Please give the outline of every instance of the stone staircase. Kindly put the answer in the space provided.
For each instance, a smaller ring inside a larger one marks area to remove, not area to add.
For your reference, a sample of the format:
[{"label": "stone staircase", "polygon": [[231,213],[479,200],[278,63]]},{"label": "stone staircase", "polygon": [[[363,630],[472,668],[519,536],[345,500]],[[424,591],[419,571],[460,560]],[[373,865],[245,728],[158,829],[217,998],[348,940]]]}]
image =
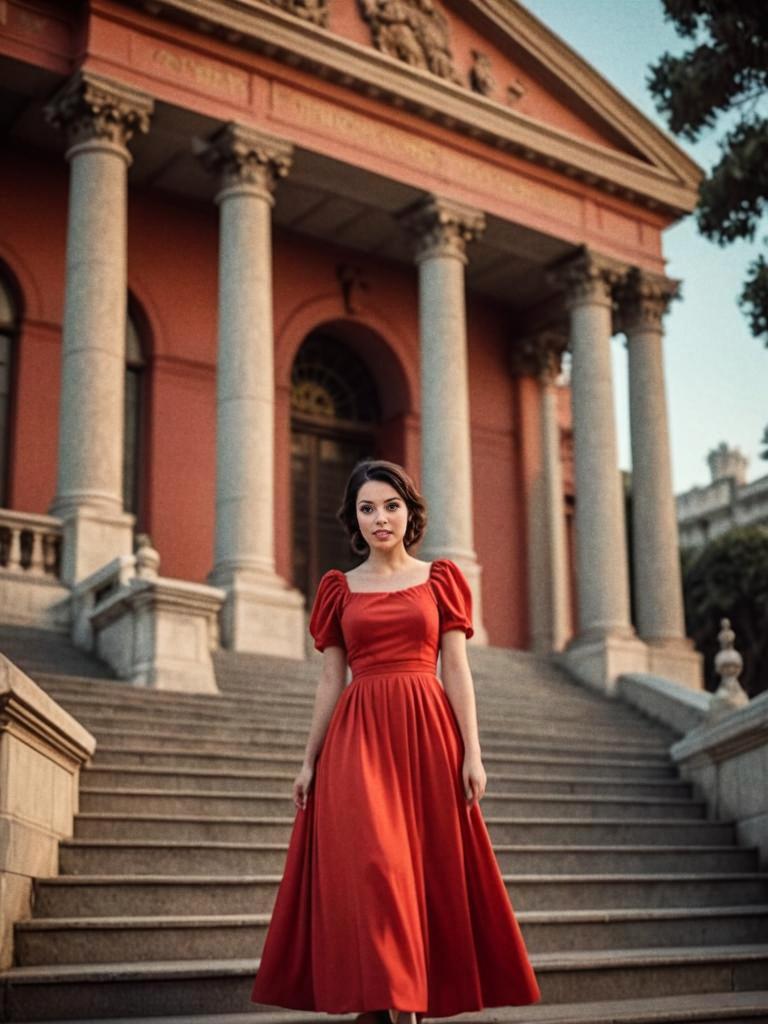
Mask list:
[{"label": "stone staircase", "polygon": [[[272,1024],[327,1019],[329,1015],[252,1007],[248,999],[294,820],[291,787],[304,749],[319,665],[317,655],[305,663],[220,652],[215,658],[221,696],[170,694],[136,689],[107,678],[105,668],[53,635],[0,627],[0,648],[98,737],[97,757],[83,775],[75,838],[60,845],[60,877],[37,882],[33,919],[16,926],[17,966],[0,975],[0,1021],[120,1020]],[[548,662],[520,652],[470,648],[488,787],[481,807],[543,990],[544,1002],[536,1007],[495,1008],[462,1018],[481,1021],[585,1023],[768,1020],[768,874],[760,870],[756,850],[737,846],[732,822],[706,820],[706,809],[676,775],[667,753],[671,735],[627,707],[579,687]]]}]

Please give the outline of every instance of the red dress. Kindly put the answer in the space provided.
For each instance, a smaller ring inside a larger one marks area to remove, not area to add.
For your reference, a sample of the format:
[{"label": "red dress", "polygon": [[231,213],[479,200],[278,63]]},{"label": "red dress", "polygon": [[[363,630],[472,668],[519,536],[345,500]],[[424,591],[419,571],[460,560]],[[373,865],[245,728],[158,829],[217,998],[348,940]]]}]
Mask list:
[{"label": "red dress", "polygon": [[540,1000],[540,993],[478,803],[469,809],[462,780],[464,744],[453,708],[435,672],[441,633],[458,627],[471,637],[471,592],[464,576],[452,560],[435,559],[427,582],[393,592],[351,593],[344,573],[332,569],[321,578],[309,623],[316,648],[344,646],[354,676],[335,705],[315,766],[305,809],[297,809],[286,860],[251,997],[258,1004],[335,1013],[358,1013],[390,1007],[416,1011],[418,1018],[450,1016],[487,1007],[530,1004]]}]

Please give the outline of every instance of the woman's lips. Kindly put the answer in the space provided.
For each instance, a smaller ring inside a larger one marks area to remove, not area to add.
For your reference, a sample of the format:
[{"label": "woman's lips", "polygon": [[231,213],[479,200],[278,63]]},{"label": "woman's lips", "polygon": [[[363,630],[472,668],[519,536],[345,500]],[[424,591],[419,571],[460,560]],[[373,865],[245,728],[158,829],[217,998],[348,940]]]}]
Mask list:
[{"label": "woman's lips", "polygon": [[375,531],[374,534],[376,537],[383,538],[391,535],[391,531]]}]

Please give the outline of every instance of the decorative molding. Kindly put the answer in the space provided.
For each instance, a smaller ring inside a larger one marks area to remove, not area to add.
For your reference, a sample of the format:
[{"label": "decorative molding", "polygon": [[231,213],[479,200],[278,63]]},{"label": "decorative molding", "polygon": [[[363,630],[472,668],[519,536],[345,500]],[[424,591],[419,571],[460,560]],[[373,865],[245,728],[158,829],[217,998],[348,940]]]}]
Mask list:
[{"label": "decorative molding", "polygon": [[152,98],[144,93],[86,69],[80,69],[53,97],[45,107],[45,116],[48,122],[65,132],[71,147],[94,141],[103,141],[125,149],[132,136],[137,132],[147,133],[154,104]]},{"label": "decorative molding", "polygon": [[415,241],[415,259],[417,263],[434,256],[455,257],[466,263],[466,245],[481,235],[485,226],[485,218],[482,212],[464,204],[429,194],[398,213],[397,220]]},{"label": "decorative molding", "polygon": [[461,78],[454,69],[449,34],[448,20],[437,8],[432,0],[359,0],[362,16],[370,27],[373,45],[382,53],[414,67],[428,71],[442,79],[461,85]]},{"label": "decorative molding", "polygon": [[[343,87],[397,107],[508,152],[629,201],[679,217],[695,208],[702,171],[681,149],[514,0],[501,10],[494,0],[470,0],[483,15],[499,23],[501,30],[561,80],[572,65],[579,74],[570,74],[573,91],[631,144],[648,155],[646,160],[576,136],[521,114],[505,102],[498,102],[330,32],[264,2],[254,18],[254,0],[174,0],[152,0],[151,9],[139,0],[132,0],[156,17],[178,22],[229,42],[235,37],[239,48],[259,52]],[[551,50],[557,59],[548,59]]]},{"label": "decorative molding", "polygon": [[489,96],[495,91],[496,83],[492,71],[490,56],[474,49],[472,51],[473,62],[469,72],[469,84],[473,91],[484,96]]},{"label": "decorative molding", "polygon": [[681,281],[657,275],[636,268],[632,268],[617,290],[617,329],[629,334],[636,331],[650,330],[661,331],[663,318],[672,301],[680,297]]},{"label": "decorative molding", "polygon": [[328,0],[268,0],[275,6],[293,15],[324,28],[328,27]]},{"label": "decorative molding", "polygon": [[217,131],[207,142],[197,139],[193,140],[193,147],[207,170],[220,176],[222,190],[245,186],[253,187],[271,199],[278,180],[286,176],[291,166],[293,148],[291,144],[283,140],[252,128],[229,122]]},{"label": "decorative molding", "polygon": [[567,325],[545,328],[514,342],[509,351],[509,363],[512,374],[518,376],[532,376],[545,385],[554,384],[561,371],[562,357],[568,346],[569,338]]}]

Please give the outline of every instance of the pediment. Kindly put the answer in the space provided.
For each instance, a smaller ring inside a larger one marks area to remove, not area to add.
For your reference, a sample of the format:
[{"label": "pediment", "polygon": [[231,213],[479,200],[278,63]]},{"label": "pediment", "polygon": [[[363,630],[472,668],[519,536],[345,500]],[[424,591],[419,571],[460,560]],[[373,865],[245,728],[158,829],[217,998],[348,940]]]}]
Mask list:
[{"label": "pediment", "polygon": [[[696,164],[674,143],[591,66],[516,0],[314,0],[314,4],[325,8],[325,27],[372,47],[394,59],[423,70],[511,110],[520,117],[576,139],[621,154],[671,174],[683,186],[695,186],[701,174]],[[296,8],[309,0],[271,0]]]}]

